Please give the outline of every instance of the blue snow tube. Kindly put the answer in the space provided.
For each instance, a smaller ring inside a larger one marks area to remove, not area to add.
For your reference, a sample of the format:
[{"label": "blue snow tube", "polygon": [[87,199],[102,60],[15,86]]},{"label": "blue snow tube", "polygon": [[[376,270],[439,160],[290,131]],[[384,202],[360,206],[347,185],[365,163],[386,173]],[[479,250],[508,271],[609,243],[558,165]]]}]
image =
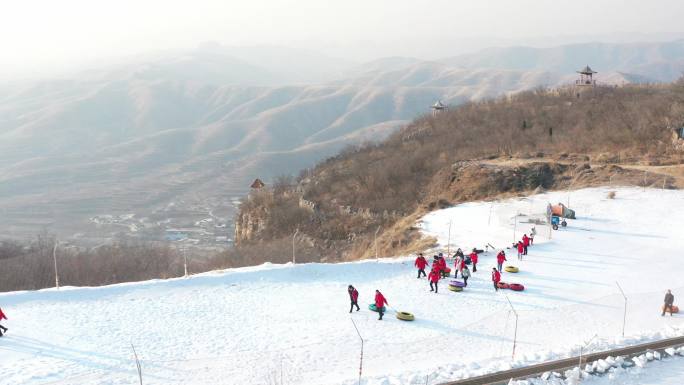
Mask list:
[{"label": "blue snow tube", "polygon": [[[378,310],[375,304],[374,303],[369,305],[369,309],[374,312],[378,312]],[[382,309],[383,314],[386,310],[386,307],[383,306]]]}]

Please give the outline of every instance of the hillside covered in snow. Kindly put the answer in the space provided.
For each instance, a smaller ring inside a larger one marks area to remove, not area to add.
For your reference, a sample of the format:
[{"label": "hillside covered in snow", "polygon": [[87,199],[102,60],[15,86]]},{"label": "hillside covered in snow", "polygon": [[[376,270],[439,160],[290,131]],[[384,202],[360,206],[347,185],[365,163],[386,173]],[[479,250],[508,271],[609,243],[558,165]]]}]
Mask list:
[{"label": "hillside covered in snow", "polygon": [[[494,290],[489,277],[496,253],[481,254],[478,269],[463,292],[450,292],[443,280],[438,294],[430,293],[426,279],[417,279],[412,256],[336,264],[265,265],[207,273],[186,278],[125,284],[94,288],[68,288],[0,294],[0,305],[8,316],[8,333],[0,339],[0,384],[130,384],[138,381],[131,343],[140,357],[145,384],[357,384],[361,343],[352,320],[364,339],[362,384],[394,384],[437,383],[578,353],[579,346],[597,334],[588,351],[647,340],[684,334],[684,316],[660,317],[660,307],[666,289],[673,289],[676,305],[684,295],[681,261],[684,238],[680,237],[684,219],[672,214],[684,210],[684,191],[631,188],[598,188],[549,193],[495,202],[473,202],[430,213],[417,224],[425,234],[438,237],[439,250],[492,246],[503,249],[532,228],[526,221],[545,212],[547,203],[568,202],[578,215],[567,227],[551,233],[547,227],[536,225],[538,236],[522,262],[508,249],[508,264],[520,267],[519,274],[504,273],[503,281],[522,283],[526,291]],[[367,308],[377,288],[387,296],[390,308],[382,322]],[[359,289],[361,311],[350,314],[346,287],[351,283]],[[417,320],[407,323],[394,318],[394,310],[412,312]],[[624,338],[622,332],[624,301],[616,282],[624,289],[628,303]],[[519,313],[515,353],[513,351],[515,320],[508,299]],[[614,200],[607,197],[609,189],[617,192]]]}]

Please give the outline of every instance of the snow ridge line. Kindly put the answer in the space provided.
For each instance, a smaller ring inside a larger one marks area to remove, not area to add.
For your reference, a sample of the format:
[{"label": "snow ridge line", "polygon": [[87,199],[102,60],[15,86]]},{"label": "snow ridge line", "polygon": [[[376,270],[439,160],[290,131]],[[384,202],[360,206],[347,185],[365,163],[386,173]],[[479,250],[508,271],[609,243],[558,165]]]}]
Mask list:
[{"label": "snow ridge line", "polygon": [[[533,377],[540,375],[546,372],[557,371],[574,367],[579,363],[580,356],[569,358],[494,373],[457,381],[449,382],[440,385],[483,385],[506,384],[512,379],[519,379]],[[684,346],[684,336],[681,336],[642,344],[595,353],[590,353],[583,356],[582,363],[587,363],[596,361],[611,356],[618,356],[633,355],[647,351],[664,349],[671,347],[679,347]]]}]

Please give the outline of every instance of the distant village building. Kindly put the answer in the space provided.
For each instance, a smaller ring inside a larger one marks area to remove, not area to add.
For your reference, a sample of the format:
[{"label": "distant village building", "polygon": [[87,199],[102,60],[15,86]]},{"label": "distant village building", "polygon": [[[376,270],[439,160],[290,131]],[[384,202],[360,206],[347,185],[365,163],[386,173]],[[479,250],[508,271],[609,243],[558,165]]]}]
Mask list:
[{"label": "distant village building", "polygon": [[444,104],[443,104],[441,100],[436,101],[431,107],[432,111],[432,115],[435,116],[440,113],[446,110],[447,108],[448,107]]},{"label": "distant village building", "polygon": [[594,86],[597,85],[595,81],[592,76],[598,72],[594,71],[588,65],[576,72],[580,74],[580,78],[576,80],[576,86]]}]

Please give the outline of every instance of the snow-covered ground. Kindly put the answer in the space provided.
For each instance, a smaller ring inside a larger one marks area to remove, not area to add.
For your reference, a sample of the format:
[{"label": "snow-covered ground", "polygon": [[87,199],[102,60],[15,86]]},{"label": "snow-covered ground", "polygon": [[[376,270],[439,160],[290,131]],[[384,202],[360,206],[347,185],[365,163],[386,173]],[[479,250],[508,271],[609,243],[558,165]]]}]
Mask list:
[{"label": "snow-covered ground", "polygon": [[[141,358],[144,384],[354,384],[358,381],[360,341],[351,320],[355,321],[364,339],[363,384],[425,384],[426,376],[430,384],[577,353],[580,345],[597,335],[586,349],[594,350],[667,336],[684,335],[684,316],[661,317],[659,309],[666,289],[672,288],[678,303],[684,294],[682,258],[684,218],[676,214],[684,212],[684,192],[619,188],[615,200],[606,199],[607,189],[589,189],[570,192],[570,204],[579,216],[548,239],[549,229],[538,226],[538,235],[525,260],[518,262],[512,250],[507,251],[511,263],[520,267],[520,274],[503,273],[505,281],[525,284],[525,292],[493,291],[489,274],[495,263],[493,253],[481,256],[478,270],[463,293],[451,293],[442,281],[439,295],[430,292],[426,281],[416,279],[412,257],[333,264],[267,265],[198,275],[189,278],[115,285],[98,288],[71,288],[0,294],[0,305],[11,320],[2,322],[11,329],[0,341],[0,384],[129,384],[137,382],[131,343]],[[420,224],[426,234],[435,235],[445,245],[451,220],[451,247],[483,247],[486,242],[500,248],[512,244],[514,227],[518,238],[531,225],[513,222],[515,213],[544,213],[547,202],[567,202],[568,193],[562,192],[493,203],[471,203],[431,213]],[[381,289],[394,309],[415,313],[416,322],[402,322],[389,313],[382,322],[367,309],[375,289]],[[350,316],[346,285],[353,284],[360,290],[361,311]],[[614,282],[619,281],[628,298],[625,338],[621,338],[624,300]],[[515,318],[509,310],[507,296],[519,314],[515,355],[512,359]]]}]

